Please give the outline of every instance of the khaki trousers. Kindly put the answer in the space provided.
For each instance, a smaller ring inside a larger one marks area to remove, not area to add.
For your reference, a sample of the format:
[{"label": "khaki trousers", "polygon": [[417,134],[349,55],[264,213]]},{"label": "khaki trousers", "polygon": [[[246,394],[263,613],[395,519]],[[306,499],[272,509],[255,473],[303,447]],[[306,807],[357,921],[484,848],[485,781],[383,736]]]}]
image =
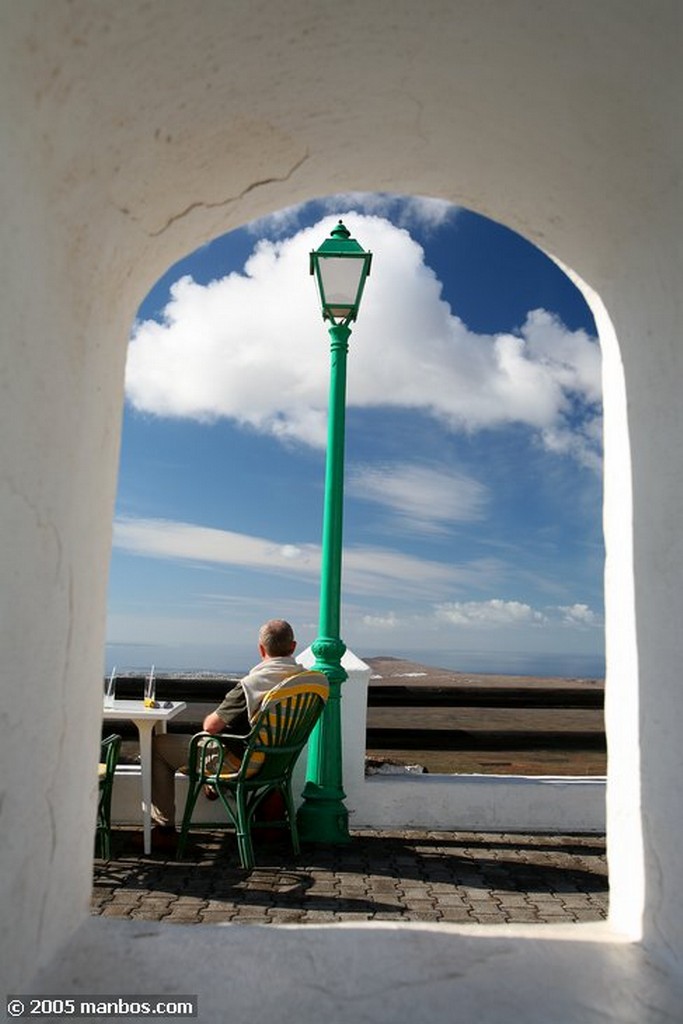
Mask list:
[{"label": "khaki trousers", "polygon": [[190,736],[171,733],[163,733],[152,737],[152,819],[157,825],[175,826],[175,772],[186,767]]}]

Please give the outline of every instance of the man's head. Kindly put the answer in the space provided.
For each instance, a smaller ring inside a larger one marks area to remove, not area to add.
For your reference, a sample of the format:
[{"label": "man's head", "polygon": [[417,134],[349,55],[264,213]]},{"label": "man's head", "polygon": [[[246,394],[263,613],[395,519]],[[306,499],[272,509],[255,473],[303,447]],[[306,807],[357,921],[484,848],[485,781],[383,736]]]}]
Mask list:
[{"label": "man's head", "polygon": [[262,657],[279,657],[292,655],[296,647],[296,642],[291,625],[283,619],[268,620],[259,630],[259,647]]}]

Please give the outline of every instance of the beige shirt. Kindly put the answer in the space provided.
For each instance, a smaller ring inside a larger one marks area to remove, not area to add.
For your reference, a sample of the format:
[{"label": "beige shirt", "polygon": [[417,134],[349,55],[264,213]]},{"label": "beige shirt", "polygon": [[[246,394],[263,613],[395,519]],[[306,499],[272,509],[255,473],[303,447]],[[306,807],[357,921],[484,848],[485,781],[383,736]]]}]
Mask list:
[{"label": "beige shirt", "polygon": [[260,663],[250,670],[249,674],[240,680],[240,684],[245,694],[249,719],[252,721],[259,708],[264,696],[275,686],[292,676],[304,671],[301,665],[291,656],[280,656],[265,659]]}]

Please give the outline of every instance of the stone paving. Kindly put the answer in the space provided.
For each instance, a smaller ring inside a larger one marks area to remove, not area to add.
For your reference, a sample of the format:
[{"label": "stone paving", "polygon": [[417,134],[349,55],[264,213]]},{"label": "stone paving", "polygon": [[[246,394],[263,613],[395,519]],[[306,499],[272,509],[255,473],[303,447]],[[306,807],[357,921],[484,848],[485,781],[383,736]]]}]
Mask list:
[{"label": "stone paving", "polygon": [[176,861],[168,854],[143,855],[135,850],[135,832],[121,828],[113,833],[113,859],[95,861],[92,914],[111,917],[184,923],[295,924],[374,921],[502,924],[507,923],[570,923],[602,920],[608,913],[608,884],[604,837],[592,835],[536,835],[401,831],[354,831],[349,845],[330,847],[305,844],[299,857],[294,857],[288,844],[280,838],[256,845],[257,867],[250,873],[240,869],[233,835],[218,831],[194,832],[184,861]]}]

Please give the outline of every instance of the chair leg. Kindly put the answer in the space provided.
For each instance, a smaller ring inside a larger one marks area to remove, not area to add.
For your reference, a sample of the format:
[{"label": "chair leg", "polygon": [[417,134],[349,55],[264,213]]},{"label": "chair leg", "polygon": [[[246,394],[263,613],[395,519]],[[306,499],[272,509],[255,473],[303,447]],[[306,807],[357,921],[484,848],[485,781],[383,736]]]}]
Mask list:
[{"label": "chair leg", "polygon": [[291,781],[288,779],[282,789],[289,825],[292,846],[294,854],[298,856],[300,852],[300,845],[296,814],[291,788]]},{"label": "chair leg", "polygon": [[110,814],[111,792],[104,789],[100,794],[99,804],[97,814],[96,839],[96,847],[102,859],[107,860],[111,859],[111,833]]},{"label": "chair leg", "polygon": [[183,858],[189,829],[195,805],[202,788],[202,783],[200,779],[193,787],[191,783],[188,793],[177,846],[176,859],[179,860]]},{"label": "chair leg", "polygon": [[255,865],[251,835],[251,823],[246,804],[246,795],[243,789],[238,785],[235,795],[236,805],[238,851],[242,867],[246,870],[251,870]]},{"label": "chair leg", "polygon": [[107,860],[111,859],[111,834],[108,822],[103,828],[101,833],[102,843],[101,841],[103,859]]},{"label": "chair leg", "polygon": [[102,860],[107,860],[111,859],[111,848],[110,829],[104,824],[98,823],[96,831],[96,852]]}]

